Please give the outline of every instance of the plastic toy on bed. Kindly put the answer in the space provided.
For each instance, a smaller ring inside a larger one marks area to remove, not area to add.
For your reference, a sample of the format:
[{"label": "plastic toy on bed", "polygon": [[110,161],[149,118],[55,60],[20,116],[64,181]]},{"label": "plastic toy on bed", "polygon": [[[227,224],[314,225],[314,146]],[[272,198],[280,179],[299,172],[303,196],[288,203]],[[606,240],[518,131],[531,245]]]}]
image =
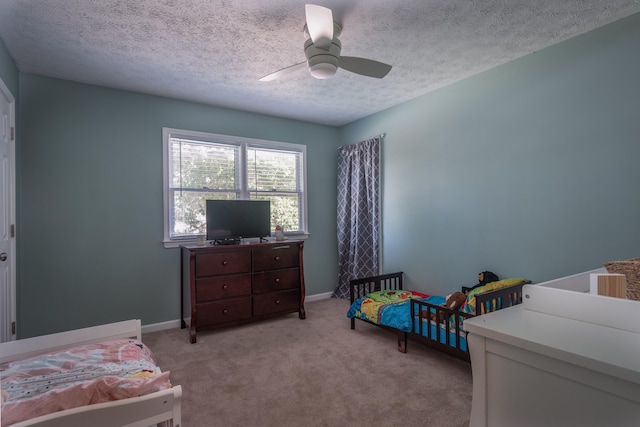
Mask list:
[{"label": "plastic toy on bed", "polygon": [[429,296],[420,292],[402,290],[402,272],[351,280],[351,306],[347,314],[351,321],[351,329],[355,329],[355,318],[392,331],[397,334],[399,352],[406,352],[408,337],[434,348],[467,361],[469,357],[463,325],[464,319],[521,303],[522,284],[529,283],[525,278],[506,279],[480,284],[471,288],[465,288],[446,297],[440,296]]}]

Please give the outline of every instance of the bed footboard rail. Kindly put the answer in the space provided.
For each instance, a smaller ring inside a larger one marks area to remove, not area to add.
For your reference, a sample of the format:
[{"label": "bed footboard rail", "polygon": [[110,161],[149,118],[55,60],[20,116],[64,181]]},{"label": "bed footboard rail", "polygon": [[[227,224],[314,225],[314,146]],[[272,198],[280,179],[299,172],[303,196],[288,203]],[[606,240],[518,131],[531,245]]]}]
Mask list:
[{"label": "bed footboard rail", "polygon": [[435,305],[422,300],[415,299],[411,301],[411,308],[413,323],[413,335],[429,346],[435,347],[442,351],[467,361],[469,361],[468,351],[461,344],[461,340],[466,337],[466,333],[463,328],[463,320],[475,316],[472,314],[450,309],[439,305]]},{"label": "bed footboard rail", "polygon": [[525,284],[531,284],[530,279],[522,283],[491,291],[480,293],[476,295],[476,311],[475,315],[480,315],[506,308],[522,303],[522,289]]},{"label": "bed footboard rail", "polygon": [[165,422],[174,427],[181,427],[181,408],[182,390],[180,385],[164,390],[143,396],[96,404],[61,411],[24,421],[13,425],[15,427],[57,427],[80,426],[105,427],[119,426],[136,427],[150,426]]},{"label": "bed footboard rail", "polygon": [[[356,299],[373,292],[384,290],[403,290],[403,272],[397,272],[386,274],[350,280],[350,304],[352,304]],[[351,329],[355,329],[355,318],[351,318]]]}]

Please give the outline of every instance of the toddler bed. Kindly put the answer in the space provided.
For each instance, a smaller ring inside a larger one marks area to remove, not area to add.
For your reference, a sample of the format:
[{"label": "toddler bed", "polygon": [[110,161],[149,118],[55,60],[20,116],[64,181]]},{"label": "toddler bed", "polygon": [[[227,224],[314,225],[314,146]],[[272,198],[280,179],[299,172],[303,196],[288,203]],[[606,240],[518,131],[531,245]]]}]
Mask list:
[{"label": "toddler bed", "polygon": [[35,426],[49,427],[66,426],[137,426],[142,427],[159,425],[179,427],[181,423],[181,387],[169,384],[169,372],[162,373],[156,365],[154,355],[141,341],[141,330],[140,319],[122,322],[4,343],[0,343],[0,371],[2,395],[1,425],[18,427]]},{"label": "toddler bed", "polygon": [[463,323],[464,319],[509,307],[521,303],[523,285],[530,282],[523,278],[506,279],[490,283],[472,290],[463,286],[462,291],[467,293],[465,302],[461,310],[452,310],[442,306],[445,302],[445,296],[431,296],[418,292],[404,290],[402,282],[403,272],[389,274],[351,280],[350,285],[350,297],[351,305],[347,314],[351,322],[351,329],[355,329],[355,320],[358,319],[396,333],[398,342],[398,350],[403,353],[407,351],[407,342],[409,338],[466,361],[470,360]]}]

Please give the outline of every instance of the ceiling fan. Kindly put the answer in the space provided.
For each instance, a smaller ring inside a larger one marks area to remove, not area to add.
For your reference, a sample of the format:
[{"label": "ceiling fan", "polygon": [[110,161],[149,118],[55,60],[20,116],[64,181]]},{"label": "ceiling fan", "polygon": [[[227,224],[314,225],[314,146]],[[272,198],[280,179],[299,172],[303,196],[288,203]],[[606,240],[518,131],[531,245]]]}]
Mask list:
[{"label": "ceiling fan", "polygon": [[340,25],[333,20],[332,10],[319,5],[305,4],[306,23],[303,29],[305,36],[304,50],[307,60],[267,75],[258,80],[263,81],[271,81],[297,70],[307,66],[312,76],[318,79],[327,79],[335,75],[337,69],[341,68],[354,73],[375,78],[384,78],[393,66],[376,61],[359,57],[341,56],[341,43],[338,38],[342,29]]}]

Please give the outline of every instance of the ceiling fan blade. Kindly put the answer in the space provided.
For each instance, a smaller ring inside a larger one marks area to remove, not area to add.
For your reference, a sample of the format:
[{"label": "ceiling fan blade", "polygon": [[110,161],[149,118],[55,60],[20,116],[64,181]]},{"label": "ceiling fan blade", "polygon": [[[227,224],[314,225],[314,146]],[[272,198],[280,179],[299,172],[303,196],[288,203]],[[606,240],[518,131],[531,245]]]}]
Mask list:
[{"label": "ceiling fan blade", "polygon": [[327,50],[330,48],[333,37],[334,25],[332,11],[326,7],[311,4],[307,4],[305,7],[307,27],[310,36],[314,44],[318,48]]},{"label": "ceiling fan blade", "polygon": [[273,73],[267,75],[259,79],[259,81],[271,81],[281,77],[306,66],[308,62],[304,62],[298,63],[288,67],[284,68]]},{"label": "ceiling fan blade", "polygon": [[357,57],[341,56],[339,60],[339,67],[348,71],[362,75],[377,78],[383,78],[389,73],[393,66],[373,60]]}]

